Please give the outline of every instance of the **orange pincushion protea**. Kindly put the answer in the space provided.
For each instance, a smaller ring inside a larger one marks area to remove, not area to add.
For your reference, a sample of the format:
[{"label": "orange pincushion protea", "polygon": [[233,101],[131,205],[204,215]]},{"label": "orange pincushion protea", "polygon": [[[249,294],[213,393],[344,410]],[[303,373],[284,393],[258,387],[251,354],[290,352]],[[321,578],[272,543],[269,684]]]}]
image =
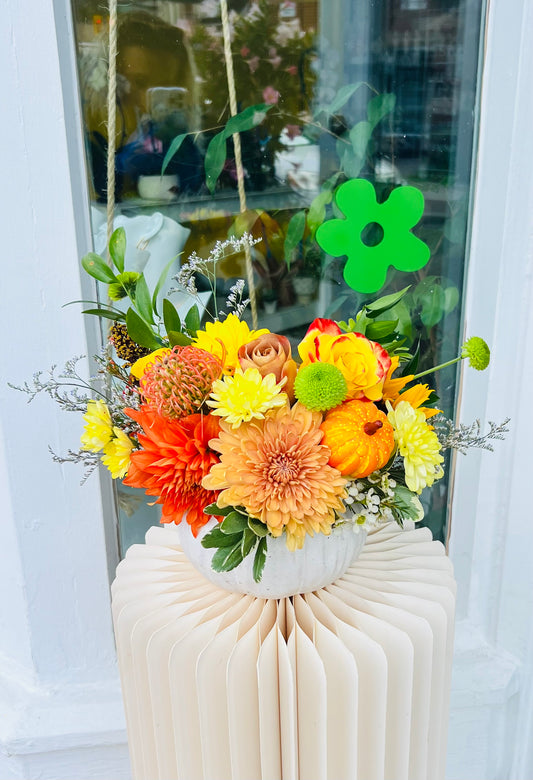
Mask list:
[{"label": "orange pincushion protea", "polygon": [[394,448],[394,430],[384,413],[369,401],[352,400],[344,403],[328,412],[321,427],[324,432],[323,442],[332,452],[328,463],[338,469],[343,475],[355,478],[362,478],[383,467],[387,463]]},{"label": "orange pincushion protea", "polygon": [[157,410],[162,416],[177,419],[197,412],[211,391],[212,384],[222,374],[222,364],[219,359],[205,350],[192,346],[175,346],[172,350],[166,351],[159,355],[145,370],[140,381],[141,391],[147,404]]},{"label": "orange pincushion protea", "polygon": [[143,406],[139,410],[125,409],[126,413],[143,428],[144,434],[139,434],[138,439],[142,449],[132,452],[127,476],[123,483],[129,486],[144,488],[147,494],[159,497],[155,503],[163,505],[161,522],[179,524],[185,515],[195,537],[209,518],[203,511],[205,507],[216,501],[218,493],[204,488],[201,484],[203,478],[218,460],[218,455],[209,448],[208,442],[219,434],[219,420],[211,415],[194,414],[179,420],[164,418],[148,406]]}]

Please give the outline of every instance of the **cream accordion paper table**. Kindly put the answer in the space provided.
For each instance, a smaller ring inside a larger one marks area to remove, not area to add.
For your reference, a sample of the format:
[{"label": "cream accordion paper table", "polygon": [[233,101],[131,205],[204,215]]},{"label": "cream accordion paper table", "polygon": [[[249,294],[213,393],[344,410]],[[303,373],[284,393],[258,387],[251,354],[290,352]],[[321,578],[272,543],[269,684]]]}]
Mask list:
[{"label": "cream accordion paper table", "polygon": [[113,613],[134,780],[410,780],[443,780],[444,773],[454,620],[455,586],[451,564],[441,544],[425,529],[402,531],[392,523],[369,535],[361,556],[337,583],[311,594],[278,600],[263,600],[222,591],[205,580],[184,557],[173,528],[154,527],[146,534],[146,544],[132,546],[119,566],[113,588]]}]

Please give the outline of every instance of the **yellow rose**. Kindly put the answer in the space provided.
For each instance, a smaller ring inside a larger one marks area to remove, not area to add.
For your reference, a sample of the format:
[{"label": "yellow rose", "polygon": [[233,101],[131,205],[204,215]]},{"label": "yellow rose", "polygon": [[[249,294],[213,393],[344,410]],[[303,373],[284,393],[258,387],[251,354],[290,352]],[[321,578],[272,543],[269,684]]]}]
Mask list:
[{"label": "yellow rose", "polygon": [[375,402],[381,399],[385,377],[390,363],[390,358],[380,345],[357,333],[348,333],[340,335],[311,330],[297,347],[304,366],[316,362],[332,363],[341,371],[347,383],[348,389],[347,399],[367,399]]}]

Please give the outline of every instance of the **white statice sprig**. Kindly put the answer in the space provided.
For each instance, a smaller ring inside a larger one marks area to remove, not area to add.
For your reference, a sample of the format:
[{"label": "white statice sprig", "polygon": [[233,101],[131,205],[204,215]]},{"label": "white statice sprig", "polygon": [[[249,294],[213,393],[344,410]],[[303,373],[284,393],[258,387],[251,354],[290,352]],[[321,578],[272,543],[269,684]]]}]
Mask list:
[{"label": "white statice sprig", "polygon": [[508,425],[511,418],[507,418],[500,424],[489,421],[489,431],[485,434],[481,434],[481,424],[479,418],[469,425],[461,424],[456,428],[453,421],[439,414],[432,422],[442,449],[455,449],[464,454],[471,448],[478,448],[493,451],[491,441],[504,439],[509,430]]},{"label": "white statice sprig", "polygon": [[[228,313],[232,312],[236,314],[236,316],[240,318],[250,301],[250,298],[243,299],[243,295],[245,284],[245,279],[239,279],[230,289],[226,302],[226,308]],[[220,316],[224,316],[226,312],[220,312]]]}]

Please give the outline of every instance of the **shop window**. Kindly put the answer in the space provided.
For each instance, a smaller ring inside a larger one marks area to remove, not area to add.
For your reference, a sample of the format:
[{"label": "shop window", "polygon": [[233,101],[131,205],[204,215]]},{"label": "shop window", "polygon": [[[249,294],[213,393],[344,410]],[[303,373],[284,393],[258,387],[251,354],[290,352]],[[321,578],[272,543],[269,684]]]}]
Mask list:
[{"label": "shop window", "polygon": [[[477,102],[478,52],[482,19],[482,0],[379,0],[373,3],[338,0],[229,2],[238,111],[265,103],[268,107],[264,121],[241,135],[248,212],[240,217],[234,154],[230,140],[225,162],[212,193],[206,180],[205,157],[209,142],[230,117],[219,3],[214,0],[188,1],[119,2],[116,155],[116,221],[126,227],[132,261],[145,266],[147,275],[155,278],[171,257],[185,258],[194,251],[206,257],[216,241],[245,226],[262,241],[254,249],[254,276],[261,326],[287,335],[295,344],[316,315],[348,320],[367,299],[346,286],[342,273],[344,260],[325,257],[308,230],[292,249],[290,268],[285,259],[290,218],[310,208],[319,193],[357,175],[371,181],[383,201],[397,185],[412,184],[423,190],[426,205],[424,215],[414,232],[431,247],[431,260],[421,271],[403,275],[391,268],[381,295],[411,285],[407,296],[394,312],[409,345],[420,350],[419,370],[455,357],[461,340],[462,298],[467,251],[467,230],[474,150],[474,120]],[[72,0],[76,36],[95,250],[105,251],[107,46],[108,20],[98,0]],[[121,548],[141,539],[147,525],[158,520],[154,509],[150,516],[140,496],[119,486]],[[437,538],[445,538],[450,486],[443,480],[428,499],[426,521]],[[451,415],[456,395],[456,369],[449,368],[434,376],[440,408]],[[245,276],[244,259],[238,257],[220,266],[216,287],[222,298],[238,277]],[[162,165],[174,138],[186,136],[161,177]],[[213,304],[206,291],[206,311]]]}]

